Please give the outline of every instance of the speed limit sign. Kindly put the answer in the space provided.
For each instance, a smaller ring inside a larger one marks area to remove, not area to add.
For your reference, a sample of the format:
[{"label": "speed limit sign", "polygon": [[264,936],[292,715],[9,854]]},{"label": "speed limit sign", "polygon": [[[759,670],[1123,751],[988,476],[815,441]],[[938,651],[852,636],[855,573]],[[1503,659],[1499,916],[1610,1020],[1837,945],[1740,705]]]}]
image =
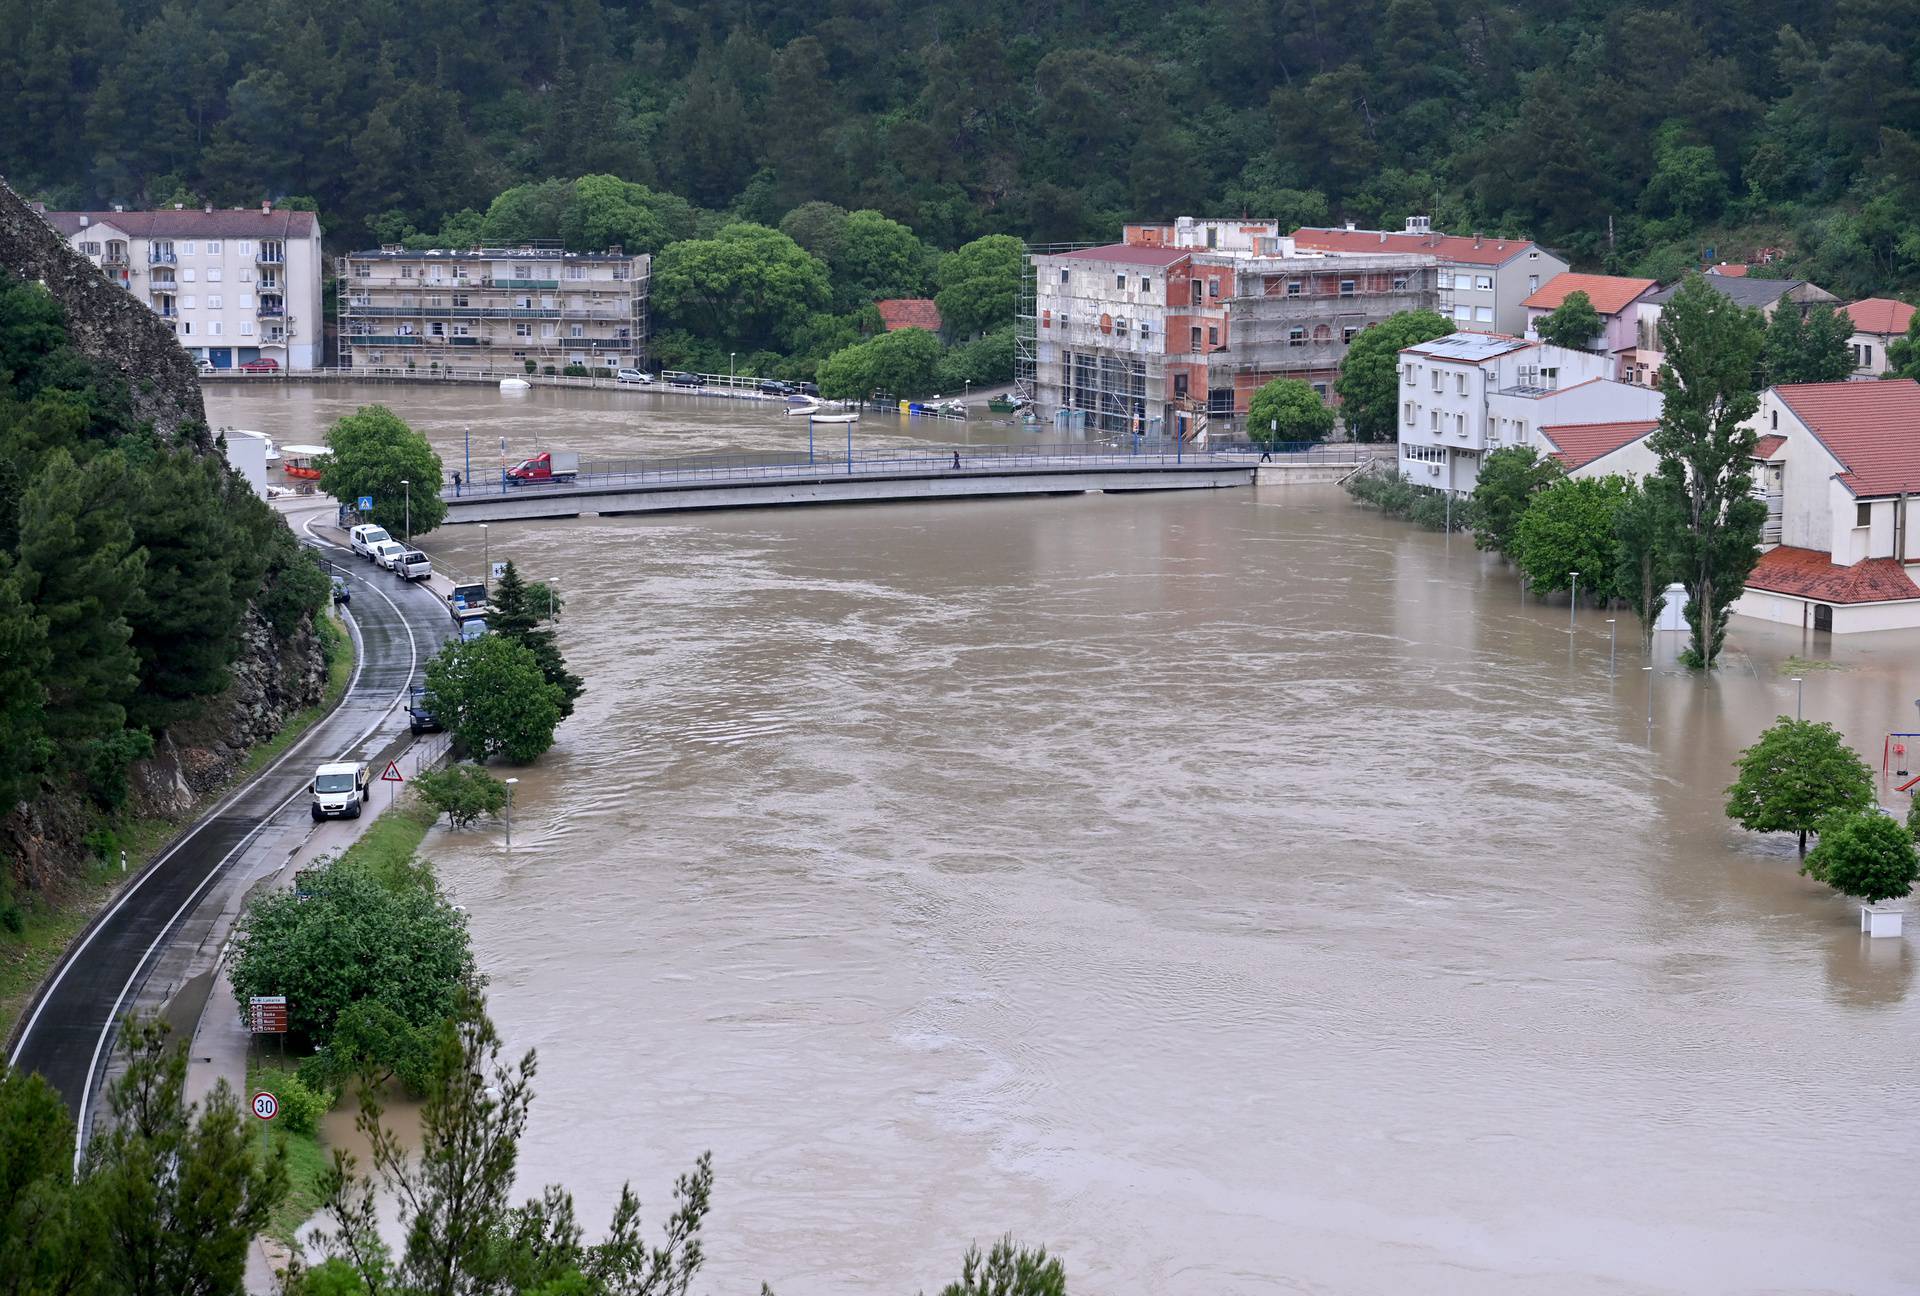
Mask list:
[{"label": "speed limit sign", "polygon": [[252,1110],[257,1117],[263,1120],[270,1121],[276,1116],[278,1108],[277,1098],[270,1092],[266,1091],[257,1091],[252,1098]]}]

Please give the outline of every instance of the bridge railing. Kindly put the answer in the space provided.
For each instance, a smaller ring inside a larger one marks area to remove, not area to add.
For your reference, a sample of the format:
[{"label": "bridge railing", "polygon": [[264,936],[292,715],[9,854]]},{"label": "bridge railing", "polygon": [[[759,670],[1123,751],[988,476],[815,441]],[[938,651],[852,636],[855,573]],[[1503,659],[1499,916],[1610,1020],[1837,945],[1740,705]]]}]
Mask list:
[{"label": "bridge railing", "polygon": [[[1163,440],[1133,439],[1042,445],[928,445],[847,447],[830,434],[817,439],[812,452],[777,451],[581,460],[574,487],[593,487],[690,482],[747,482],[836,473],[854,476],[953,470],[956,454],[961,472],[988,473],[1043,467],[1107,466],[1114,467],[1223,463],[1244,466],[1246,458],[1178,445]],[[503,475],[462,484],[460,498],[570,489],[561,483],[508,484]]]}]

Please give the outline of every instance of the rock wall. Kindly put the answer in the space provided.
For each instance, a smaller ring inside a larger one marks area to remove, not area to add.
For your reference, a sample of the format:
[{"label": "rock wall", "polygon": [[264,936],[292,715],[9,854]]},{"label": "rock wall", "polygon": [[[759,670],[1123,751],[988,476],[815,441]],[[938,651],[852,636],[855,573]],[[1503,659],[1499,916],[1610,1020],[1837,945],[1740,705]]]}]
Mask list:
[{"label": "rock wall", "polygon": [[[126,379],[137,415],[168,435],[190,425],[205,426],[206,418],[195,364],[167,326],[145,305],[124,289],[108,281],[98,268],[78,253],[13,190],[0,179],[0,266],[17,276],[40,282],[66,310],[69,335],[77,348]],[[202,445],[212,448],[203,431]]]}]

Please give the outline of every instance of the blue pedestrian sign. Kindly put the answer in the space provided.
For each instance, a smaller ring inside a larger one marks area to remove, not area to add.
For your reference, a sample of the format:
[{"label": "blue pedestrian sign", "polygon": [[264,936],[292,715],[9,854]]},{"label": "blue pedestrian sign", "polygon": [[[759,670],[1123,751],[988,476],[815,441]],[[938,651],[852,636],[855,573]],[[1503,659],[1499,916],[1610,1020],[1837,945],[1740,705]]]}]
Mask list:
[{"label": "blue pedestrian sign", "polygon": [[358,497],[357,506],[357,511],[363,514],[369,513],[373,506],[373,497],[369,495],[363,495]]}]

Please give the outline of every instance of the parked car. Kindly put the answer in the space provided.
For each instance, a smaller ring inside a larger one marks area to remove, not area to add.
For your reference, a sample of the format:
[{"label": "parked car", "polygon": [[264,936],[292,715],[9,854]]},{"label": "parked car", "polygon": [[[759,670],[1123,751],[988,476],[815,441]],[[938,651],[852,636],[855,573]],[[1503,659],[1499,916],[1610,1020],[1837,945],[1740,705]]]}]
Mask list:
[{"label": "parked car", "polygon": [[405,545],[389,539],[374,546],[371,553],[372,558],[381,568],[394,571],[397,561],[406,555],[408,550]]},{"label": "parked car", "polygon": [[472,619],[485,617],[489,610],[485,585],[480,583],[455,585],[446,600],[454,624],[459,625]]},{"label": "parked car", "polygon": [[820,394],[817,385],[810,381],[798,381],[791,384],[793,393],[803,395],[816,397]]},{"label": "parked car", "polygon": [[270,358],[264,357],[244,363],[239,367],[243,372],[254,373],[270,373],[277,372],[280,367],[277,360]]},{"label": "parked car", "polygon": [[667,371],[664,376],[666,382],[670,385],[680,387],[702,387],[706,385],[704,378],[697,374],[681,371]]},{"label": "parked car", "polygon": [[794,391],[793,385],[783,380],[773,379],[763,379],[758,384],[758,390],[763,394],[781,396],[790,395]]},{"label": "parked car", "polygon": [[349,530],[349,545],[352,552],[371,561],[373,557],[373,547],[378,544],[390,541],[391,537],[382,527],[371,524],[359,524]]},{"label": "parked car", "polygon": [[650,384],[655,381],[652,374],[631,368],[621,368],[615,375],[616,382],[622,384]]},{"label": "parked car", "polygon": [[396,576],[403,580],[424,580],[432,575],[432,566],[428,555],[416,549],[408,549],[393,563],[391,568]]},{"label": "parked car", "polygon": [[218,372],[217,367],[208,360],[203,359],[197,362],[197,371],[201,376],[213,374]]}]

